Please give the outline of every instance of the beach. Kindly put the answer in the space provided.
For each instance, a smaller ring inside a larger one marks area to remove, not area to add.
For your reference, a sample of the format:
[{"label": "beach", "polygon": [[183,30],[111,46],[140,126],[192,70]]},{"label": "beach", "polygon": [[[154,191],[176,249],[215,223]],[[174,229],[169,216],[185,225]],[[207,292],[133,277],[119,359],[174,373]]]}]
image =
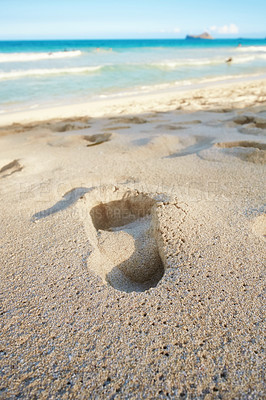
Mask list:
[{"label": "beach", "polygon": [[[92,40],[14,41],[0,42],[0,117],[4,116],[9,113],[23,112],[90,102],[94,103],[103,100],[113,100],[118,101],[126,97],[144,95],[152,95],[158,92],[162,92],[192,90],[200,86],[230,83],[252,79],[265,79],[266,52],[265,39],[225,39],[193,41],[189,40],[158,40]],[[225,61],[232,59],[230,63]]]},{"label": "beach", "polygon": [[11,109],[0,115],[1,296],[0,399],[141,399],[260,399],[264,397],[263,302],[266,227],[265,206],[266,114],[266,79],[250,79],[238,81],[202,84],[192,88],[168,88],[147,93],[128,95],[18,111]]}]

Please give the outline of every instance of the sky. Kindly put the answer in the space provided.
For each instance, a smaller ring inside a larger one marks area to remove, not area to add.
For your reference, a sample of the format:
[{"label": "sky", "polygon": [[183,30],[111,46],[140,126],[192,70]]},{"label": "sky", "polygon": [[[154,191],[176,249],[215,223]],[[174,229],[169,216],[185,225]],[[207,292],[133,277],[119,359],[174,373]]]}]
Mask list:
[{"label": "sky", "polygon": [[137,38],[183,38],[188,34],[199,34],[206,31],[216,38],[233,38],[237,37],[265,38],[266,34],[265,16],[266,12],[266,0],[214,0],[210,1],[190,0],[58,0],[0,0],[0,40],[49,39],[96,39]]}]

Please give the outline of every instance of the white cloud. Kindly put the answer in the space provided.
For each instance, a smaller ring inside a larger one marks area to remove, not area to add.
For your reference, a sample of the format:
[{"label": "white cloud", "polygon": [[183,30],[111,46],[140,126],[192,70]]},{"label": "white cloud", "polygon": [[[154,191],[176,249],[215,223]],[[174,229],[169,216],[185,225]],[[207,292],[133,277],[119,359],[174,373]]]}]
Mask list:
[{"label": "white cloud", "polygon": [[231,25],[225,25],[222,27],[218,29],[218,33],[225,34],[234,34],[239,32],[239,28],[234,24],[229,24]]},{"label": "white cloud", "polygon": [[234,24],[228,24],[230,25],[225,25],[221,27],[213,26],[210,27],[210,31],[215,32],[222,34],[235,34],[239,33],[239,27]]},{"label": "white cloud", "polygon": [[174,33],[178,33],[182,30],[179,28],[174,28],[173,32],[174,30]]}]

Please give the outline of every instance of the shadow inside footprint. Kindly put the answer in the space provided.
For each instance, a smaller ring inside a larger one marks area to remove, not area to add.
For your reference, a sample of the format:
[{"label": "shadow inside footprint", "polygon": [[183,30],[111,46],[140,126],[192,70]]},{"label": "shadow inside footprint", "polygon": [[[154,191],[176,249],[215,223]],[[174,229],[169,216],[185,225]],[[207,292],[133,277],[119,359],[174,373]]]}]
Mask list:
[{"label": "shadow inside footprint", "polygon": [[102,143],[106,142],[110,140],[112,136],[112,133],[105,133],[103,134],[97,134],[88,136],[84,136],[83,139],[89,142],[87,145],[87,147],[89,147],[101,144]]},{"label": "shadow inside footprint", "polygon": [[123,117],[119,118],[115,117],[110,118],[110,121],[115,124],[144,124],[148,122],[146,119],[135,116],[130,116],[128,117]]},{"label": "shadow inside footprint", "polygon": [[79,130],[86,129],[90,128],[90,125],[83,123],[78,123],[73,122],[73,123],[70,122],[66,123],[62,122],[51,126],[51,130],[54,132],[58,132],[61,133],[70,131],[74,131]]},{"label": "shadow inside footprint", "polygon": [[13,160],[13,161],[3,166],[0,170],[0,178],[4,178],[8,176],[13,174],[13,173],[21,171],[23,168],[19,162],[19,160]]},{"label": "shadow inside footprint", "polygon": [[248,148],[255,148],[261,150],[266,150],[266,144],[257,142],[247,141],[239,141],[235,142],[220,142],[215,144],[215,147],[222,148],[233,148],[237,147]]},{"label": "shadow inside footprint", "polygon": [[246,125],[253,124],[253,126],[257,128],[264,129],[266,128],[266,119],[262,117],[260,117],[249,115],[241,115],[234,118],[233,121],[236,125]]},{"label": "shadow inside footprint", "polygon": [[262,165],[266,163],[266,144],[257,142],[249,141],[238,141],[234,142],[223,142],[215,143],[214,147],[218,148],[227,153],[241,159],[241,160],[251,162],[257,164],[262,164]]},{"label": "shadow inside footprint", "polygon": [[140,292],[156,286],[163,276],[164,272],[164,266],[160,257],[154,233],[154,228],[152,222],[152,209],[156,201],[144,194],[133,194],[125,197],[119,200],[112,201],[108,203],[102,203],[92,208],[90,212],[91,219],[98,234],[98,244],[101,255],[107,260],[111,267],[107,268],[105,278],[108,283],[116,289],[127,292],[135,291]]}]

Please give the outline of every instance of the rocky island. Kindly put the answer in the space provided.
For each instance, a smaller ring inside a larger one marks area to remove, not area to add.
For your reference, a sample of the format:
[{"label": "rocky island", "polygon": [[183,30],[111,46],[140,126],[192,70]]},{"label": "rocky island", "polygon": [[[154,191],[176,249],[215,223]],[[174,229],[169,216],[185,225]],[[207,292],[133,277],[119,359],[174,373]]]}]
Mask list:
[{"label": "rocky island", "polygon": [[199,35],[188,35],[187,34],[186,39],[213,39],[213,38],[209,33],[205,32]]}]

